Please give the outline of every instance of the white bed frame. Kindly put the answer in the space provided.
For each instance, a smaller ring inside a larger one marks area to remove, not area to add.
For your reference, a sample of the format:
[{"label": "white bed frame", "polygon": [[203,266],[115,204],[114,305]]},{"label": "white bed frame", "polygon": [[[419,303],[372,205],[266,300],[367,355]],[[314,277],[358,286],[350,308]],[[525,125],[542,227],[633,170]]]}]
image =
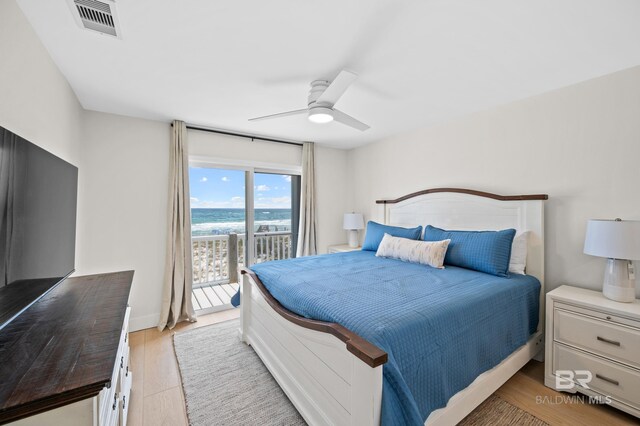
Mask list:
[{"label": "white bed frame", "polygon": [[[305,319],[283,308],[268,292],[256,276],[248,270],[244,270],[241,288],[241,338],[254,349],[309,425],[379,425],[382,390],[382,369],[387,357],[385,353],[340,325]],[[441,188],[418,192],[393,200],[378,200],[374,219],[392,225],[406,226],[431,225],[448,229],[491,230],[514,228],[518,231],[529,231],[527,263],[527,273],[538,278],[542,284],[540,296],[540,322],[537,330],[526,344],[515,351],[494,368],[479,375],[473,383],[453,396],[446,407],[433,411],[426,421],[425,425],[455,425],[467,415],[543,349],[544,327],[544,201],[547,195],[501,196],[476,191],[450,188]]]}]

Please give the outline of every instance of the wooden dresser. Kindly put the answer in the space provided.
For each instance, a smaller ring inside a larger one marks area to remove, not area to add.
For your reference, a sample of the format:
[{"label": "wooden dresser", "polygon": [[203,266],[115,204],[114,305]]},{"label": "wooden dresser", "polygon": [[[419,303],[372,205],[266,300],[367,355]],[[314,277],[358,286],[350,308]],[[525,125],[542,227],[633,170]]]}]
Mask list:
[{"label": "wooden dresser", "polygon": [[608,404],[640,418],[640,301],[629,303],[620,303],[605,298],[601,292],[567,286],[562,286],[546,294],[546,325],[545,385],[558,391],[579,392],[588,396],[591,403]]},{"label": "wooden dresser", "polygon": [[128,324],[130,309],[127,305],[134,271],[112,273],[68,278],[0,331],[0,424],[25,425],[107,426],[126,425],[132,376],[129,366]]}]

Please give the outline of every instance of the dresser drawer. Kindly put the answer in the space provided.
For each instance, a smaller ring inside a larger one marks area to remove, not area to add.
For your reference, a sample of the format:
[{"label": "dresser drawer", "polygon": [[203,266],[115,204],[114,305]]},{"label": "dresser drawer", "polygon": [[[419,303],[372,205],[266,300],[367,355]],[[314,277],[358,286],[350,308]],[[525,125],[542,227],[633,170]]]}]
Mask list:
[{"label": "dresser drawer", "polygon": [[[553,371],[555,375],[557,370],[585,370],[591,372],[593,377],[588,386],[591,390],[636,408],[640,408],[640,373],[633,369],[572,349],[560,344],[554,344]],[[576,375],[579,379],[584,376]]]},{"label": "dresser drawer", "polygon": [[129,369],[129,365],[130,349],[128,345],[125,345],[121,359],[122,360],[121,364],[120,373],[120,383],[123,383],[130,373]]},{"label": "dresser drawer", "polygon": [[121,398],[119,406],[119,426],[126,426],[128,417],[128,411],[130,402],[132,379],[132,373],[130,372],[127,376],[122,383],[122,391]]},{"label": "dresser drawer", "polygon": [[605,321],[597,318],[560,309],[554,309],[554,340],[563,343],[591,352],[640,369],[640,330],[634,328]]},{"label": "dresser drawer", "polygon": [[114,369],[112,374],[111,385],[100,393],[99,402],[99,417],[98,426],[109,426],[117,424],[118,420],[118,402],[121,396],[121,377],[126,372],[125,368],[125,357],[128,363],[129,346],[128,348],[128,325],[131,308],[127,306],[121,333],[117,356],[114,362]]}]

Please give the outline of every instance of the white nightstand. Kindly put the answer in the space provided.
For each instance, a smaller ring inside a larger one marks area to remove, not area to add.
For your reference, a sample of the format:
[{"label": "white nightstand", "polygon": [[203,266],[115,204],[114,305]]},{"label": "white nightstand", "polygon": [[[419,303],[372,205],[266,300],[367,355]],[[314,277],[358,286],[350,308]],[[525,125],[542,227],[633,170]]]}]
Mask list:
[{"label": "white nightstand", "polygon": [[620,409],[640,418],[640,302],[626,303],[615,302],[604,297],[601,292],[567,286],[562,286],[546,294],[546,337],[545,360],[545,385],[558,391],[579,392]]},{"label": "white nightstand", "polygon": [[361,246],[355,247],[351,247],[347,244],[341,244],[339,245],[332,245],[328,247],[328,253],[337,253],[354,251],[358,251],[362,249],[362,247]]}]

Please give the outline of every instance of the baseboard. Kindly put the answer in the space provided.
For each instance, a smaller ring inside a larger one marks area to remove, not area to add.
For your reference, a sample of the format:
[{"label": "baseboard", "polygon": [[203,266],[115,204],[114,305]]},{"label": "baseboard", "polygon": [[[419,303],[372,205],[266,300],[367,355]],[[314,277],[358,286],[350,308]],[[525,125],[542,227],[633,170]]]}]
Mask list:
[{"label": "baseboard", "polygon": [[153,328],[157,327],[159,321],[160,315],[159,313],[155,314],[147,315],[145,316],[131,317],[129,321],[129,331],[133,332],[149,328]]}]

